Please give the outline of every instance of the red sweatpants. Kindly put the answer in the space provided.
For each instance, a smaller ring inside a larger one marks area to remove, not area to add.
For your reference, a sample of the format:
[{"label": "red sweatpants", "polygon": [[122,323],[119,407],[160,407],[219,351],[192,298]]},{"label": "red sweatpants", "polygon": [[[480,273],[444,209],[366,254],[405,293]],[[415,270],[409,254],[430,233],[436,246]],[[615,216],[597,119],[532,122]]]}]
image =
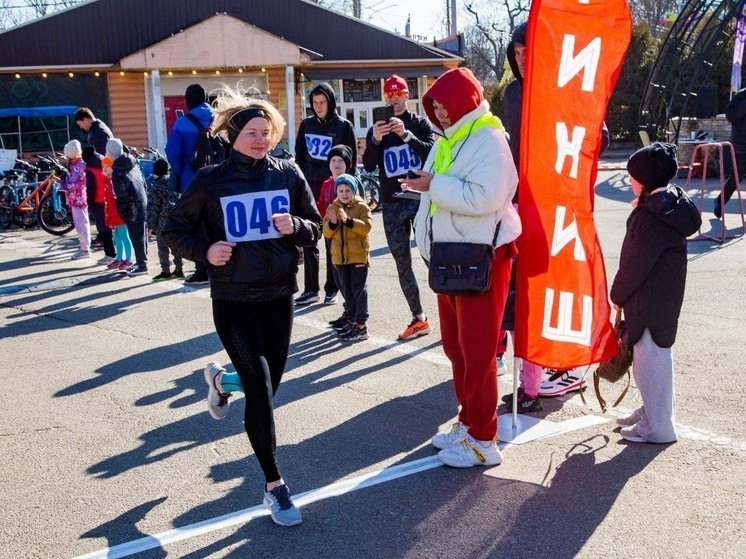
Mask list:
[{"label": "red sweatpants", "polygon": [[451,362],[455,393],[460,406],[459,421],[468,426],[468,432],[474,439],[486,441],[497,438],[497,376],[495,356],[505,303],[508,293],[512,259],[516,252],[515,243],[510,243],[497,248],[493,262],[491,287],[485,294],[478,296],[437,296],[443,351]]}]

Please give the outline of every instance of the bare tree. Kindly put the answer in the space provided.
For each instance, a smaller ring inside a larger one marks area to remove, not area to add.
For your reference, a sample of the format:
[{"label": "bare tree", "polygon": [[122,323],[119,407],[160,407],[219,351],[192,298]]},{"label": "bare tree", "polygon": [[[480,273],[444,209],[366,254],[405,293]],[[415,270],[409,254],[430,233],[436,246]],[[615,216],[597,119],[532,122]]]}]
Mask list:
[{"label": "bare tree", "polygon": [[501,80],[504,71],[506,58],[506,49],[513,28],[527,18],[530,0],[503,0],[498,5],[473,0],[465,5],[466,11],[470,14],[471,24],[467,29],[465,34],[468,56],[475,74],[482,80],[489,83]]}]

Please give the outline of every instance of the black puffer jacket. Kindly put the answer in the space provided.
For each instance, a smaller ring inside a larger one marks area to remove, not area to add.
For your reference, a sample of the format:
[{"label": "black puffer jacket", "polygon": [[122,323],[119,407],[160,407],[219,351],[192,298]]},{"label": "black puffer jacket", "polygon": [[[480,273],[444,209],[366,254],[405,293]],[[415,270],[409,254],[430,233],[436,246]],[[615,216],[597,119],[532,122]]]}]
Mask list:
[{"label": "black puffer jacket", "polygon": [[100,120],[96,119],[92,123],[87,136],[87,145],[92,145],[97,152],[103,156],[106,155],[106,145],[109,139],[113,139],[113,134],[109,128]]},{"label": "black puffer jacket", "polygon": [[612,285],[610,296],[613,303],[623,307],[628,332],[632,345],[640,340],[645,329],[649,329],[654,342],[660,347],[671,347],[675,341],[679,316],[684,296],[687,270],[687,237],[697,231],[701,224],[701,217],[696,207],[680,187],[668,186],[654,191],[632,211],[627,221],[627,231],[622,245],[619,269]]},{"label": "black puffer jacket", "polygon": [[348,145],[352,153],[351,163],[346,172],[354,176],[357,168],[357,140],[351,123],[336,113],[336,101],[333,90],[328,84],[322,83],[315,87],[309,95],[309,102],[313,111],[312,96],[322,94],[327,98],[328,112],[323,120],[316,115],[306,118],[301,122],[296,140],[295,151],[295,161],[303,172],[316,198],[319,196],[322,183],[331,176],[327,155],[330,148],[338,144]]},{"label": "black puffer jacket", "polygon": [[[366,147],[363,157],[364,168],[369,172],[378,167],[382,198],[382,202],[391,202],[399,200],[393,196],[395,192],[401,192],[401,185],[398,179],[406,175],[408,170],[421,169],[429,154],[435,142],[434,133],[429,121],[418,115],[406,111],[401,115],[396,116],[403,121],[405,129],[413,134],[407,143],[396,134],[390,133],[384,136],[380,144],[375,143],[372,127],[367,133]],[[410,149],[407,159],[408,165],[401,165],[401,153],[392,152],[389,157],[394,159],[393,165],[387,165],[385,159],[387,150],[404,145],[408,145]],[[400,170],[398,174],[393,173],[390,177],[388,171],[392,167]]]},{"label": "black puffer jacket", "polygon": [[[311,192],[302,174],[293,162],[267,157],[261,160],[254,160],[233,149],[229,158],[221,164],[200,169],[170,214],[161,236],[175,254],[188,259],[207,263],[212,298],[227,301],[269,301],[291,295],[297,291],[296,278],[298,255],[297,246],[310,246],[316,244],[321,234],[321,219]],[[226,266],[213,266],[207,262],[207,249],[216,242],[228,240],[223,204],[231,204],[230,197],[263,192],[277,192],[272,201],[280,200],[280,204],[272,209],[257,203],[242,218],[236,210],[229,214],[233,227],[266,231],[272,226],[270,219],[272,213],[289,212],[293,217],[295,231],[292,235],[260,240],[238,242]],[[289,196],[289,206],[284,196],[284,190]]]},{"label": "black puffer jacket", "polygon": [[147,197],[144,177],[133,156],[124,153],[113,162],[111,179],[116,200],[116,208],[122,219],[127,223],[145,222],[147,218]]},{"label": "black puffer jacket", "polygon": [[726,109],[726,117],[732,126],[730,140],[734,147],[736,153],[746,153],[746,89],[743,89],[733,96]]}]

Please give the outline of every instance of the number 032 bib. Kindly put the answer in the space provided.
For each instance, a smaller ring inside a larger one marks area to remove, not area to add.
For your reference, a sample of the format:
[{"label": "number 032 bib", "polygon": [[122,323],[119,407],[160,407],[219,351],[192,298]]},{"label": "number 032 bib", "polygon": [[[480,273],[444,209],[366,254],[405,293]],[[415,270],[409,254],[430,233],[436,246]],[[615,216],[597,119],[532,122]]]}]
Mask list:
[{"label": "number 032 bib", "polygon": [[241,194],[221,198],[226,238],[228,242],[237,242],[256,241],[281,238],[282,234],[277,230],[271,216],[278,213],[287,213],[289,209],[289,190],[280,190]]}]

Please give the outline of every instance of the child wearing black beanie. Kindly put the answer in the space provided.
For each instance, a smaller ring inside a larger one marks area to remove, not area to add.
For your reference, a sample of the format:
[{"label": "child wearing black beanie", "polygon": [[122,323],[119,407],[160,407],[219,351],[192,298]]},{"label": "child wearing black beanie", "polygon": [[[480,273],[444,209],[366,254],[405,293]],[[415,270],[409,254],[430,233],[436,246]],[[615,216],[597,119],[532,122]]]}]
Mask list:
[{"label": "child wearing black beanie", "polygon": [[162,237],[161,232],[165,227],[169,214],[180,197],[180,189],[174,189],[170,183],[170,170],[167,160],[159,157],[153,164],[153,176],[148,195],[148,228],[151,234],[155,234],[161,271],[152,281],[157,282],[184,277],[183,270],[183,260],[175,254],[173,259],[174,267],[173,273],[171,272],[170,251]]},{"label": "child wearing black beanie", "polygon": [[674,410],[674,375],[672,351],[684,296],[687,267],[687,238],[699,229],[702,221],[698,211],[683,189],[669,184],[678,170],[675,145],[656,142],[634,153],[627,163],[632,188],[637,198],[628,220],[617,274],[612,285],[610,296],[615,308],[623,309],[630,342],[633,346],[633,375],[644,404],[628,416],[617,419],[617,423],[622,425],[621,436],[629,442],[671,443],[677,440]]}]

